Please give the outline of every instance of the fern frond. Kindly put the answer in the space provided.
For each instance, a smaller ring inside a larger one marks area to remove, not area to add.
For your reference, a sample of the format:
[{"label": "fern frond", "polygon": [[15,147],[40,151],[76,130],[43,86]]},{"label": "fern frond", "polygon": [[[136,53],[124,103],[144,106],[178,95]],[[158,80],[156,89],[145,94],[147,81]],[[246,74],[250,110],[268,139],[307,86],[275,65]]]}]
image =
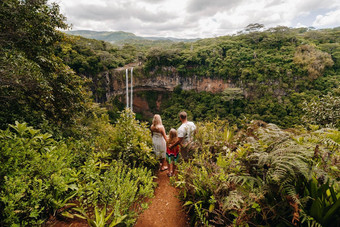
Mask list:
[{"label": "fern frond", "polygon": [[240,176],[238,175],[232,175],[228,177],[228,182],[238,184],[242,186],[245,184],[246,184],[251,188],[255,187],[253,185],[262,186],[262,181],[260,179],[247,175]]},{"label": "fern frond", "polygon": [[299,204],[300,205],[301,203],[298,197],[298,195],[296,191],[294,186],[290,184],[284,184],[286,185],[282,185],[281,190],[283,192],[287,195],[291,197],[295,203]]},{"label": "fern frond", "polygon": [[226,211],[224,210],[240,209],[241,206],[244,201],[242,198],[243,197],[236,192],[238,191],[231,191],[229,194],[229,196],[225,197],[223,205],[223,210]]},{"label": "fern frond", "polygon": [[319,223],[312,217],[308,215],[303,211],[301,211],[300,214],[301,219],[301,223],[307,223],[308,227],[324,227]]},{"label": "fern frond", "polygon": [[334,151],[340,149],[340,144],[336,142],[330,138],[325,138],[320,141],[324,144],[325,144],[326,147],[331,150],[332,153]]},{"label": "fern frond", "polygon": [[[210,225],[209,226],[209,221],[206,219],[205,214],[205,210],[206,209],[202,208],[202,204],[200,203],[195,203],[195,205],[194,203],[195,212],[197,216],[200,220],[204,226],[209,227]],[[200,205],[198,206],[197,204],[198,204]]]}]

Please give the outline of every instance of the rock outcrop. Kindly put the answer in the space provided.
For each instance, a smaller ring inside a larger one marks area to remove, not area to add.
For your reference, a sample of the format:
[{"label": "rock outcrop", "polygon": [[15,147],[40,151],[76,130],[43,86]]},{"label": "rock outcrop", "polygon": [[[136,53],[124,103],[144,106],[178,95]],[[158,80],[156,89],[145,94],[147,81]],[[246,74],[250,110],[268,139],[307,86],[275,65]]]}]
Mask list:
[{"label": "rock outcrop", "polygon": [[[170,68],[165,68],[159,73],[154,73],[150,75],[146,76],[141,76],[140,70],[134,70],[133,86],[135,92],[152,90],[153,91],[167,91],[172,92],[176,87],[180,86],[184,90],[193,90],[199,92],[205,91],[214,93],[218,93],[222,92],[227,88],[235,87],[235,84],[232,83],[219,78],[202,77],[192,76],[188,77],[184,76],[180,76],[173,68],[169,67]],[[107,92],[106,95],[107,99],[113,96],[121,95],[126,93],[125,70],[119,69],[111,72],[105,72],[104,75],[106,79],[107,86],[106,88]]]},{"label": "rock outcrop", "polygon": [[[95,87],[100,88],[104,96],[100,96],[96,101],[103,102],[109,100],[113,97],[118,97],[122,104],[126,102],[125,96],[126,92],[126,69],[129,68],[129,93],[130,91],[130,68],[134,67],[133,75],[134,103],[134,111],[138,113],[142,113],[142,115],[149,118],[153,116],[153,114],[159,112],[161,108],[161,103],[168,93],[172,92],[177,88],[184,90],[193,90],[197,92],[201,92],[203,91],[215,93],[220,93],[227,89],[236,87],[237,86],[229,81],[219,78],[191,76],[181,76],[174,67],[164,67],[148,73],[146,76],[142,69],[142,68],[135,64],[131,64],[124,67],[109,71],[103,72],[97,77],[102,79]],[[142,95],[144,91],[149,91],[156,92],[154,100],[148,100],[147,96]]]}]

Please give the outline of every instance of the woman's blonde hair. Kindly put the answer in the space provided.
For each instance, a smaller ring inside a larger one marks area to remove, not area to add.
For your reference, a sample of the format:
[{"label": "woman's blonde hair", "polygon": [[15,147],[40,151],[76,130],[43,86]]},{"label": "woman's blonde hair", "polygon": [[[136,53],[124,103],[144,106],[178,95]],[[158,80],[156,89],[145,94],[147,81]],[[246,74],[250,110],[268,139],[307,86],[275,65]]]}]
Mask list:
[{"label": "woman's blonde hair", "polygon": [[176,142],[178,138],[177,132],[175,128],[174,130],[173,128],[169,131],[169,135],[168,144],[172,144]]},{"label": "woman's blonde hair", "polygon": [[160,115],[159,114],[155,114],[153,118],[151,128],[157,128],[155,129],[159,128],[156,126],[161,126],[162,124],[162,120]]}]

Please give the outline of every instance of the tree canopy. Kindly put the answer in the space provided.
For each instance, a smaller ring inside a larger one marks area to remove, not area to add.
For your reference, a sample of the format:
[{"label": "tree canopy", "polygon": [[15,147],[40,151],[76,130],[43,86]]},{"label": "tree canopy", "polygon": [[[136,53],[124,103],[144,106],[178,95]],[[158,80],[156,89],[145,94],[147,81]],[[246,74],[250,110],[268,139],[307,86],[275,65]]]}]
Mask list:
[{"label": "tree canopy", "polygon": [[47,0],[30,0],[26,1],[12,0],[5,0],[1,2],[0,13],[1,20],[0,25],[1,32],[0,39],[0,46],[1,50],[0,61],[1,66],[0,75],[0,106],[1,104],[0,116],[1,128],[6,127],[8,123],[12,123],[16,120],[31,122],[35,125],[51,122],[55,125],[62,126],[70,124],[73,116],[77,114],[83,107],[86,97],[83,87],[83,80],[78,76],[58,57],[54,53],[56,46],[65,39],[65,35],[56,29],[64,29],[68,27],[65,21],[65,17],[60,14],[58,5],[54,3],[49,4]]}]

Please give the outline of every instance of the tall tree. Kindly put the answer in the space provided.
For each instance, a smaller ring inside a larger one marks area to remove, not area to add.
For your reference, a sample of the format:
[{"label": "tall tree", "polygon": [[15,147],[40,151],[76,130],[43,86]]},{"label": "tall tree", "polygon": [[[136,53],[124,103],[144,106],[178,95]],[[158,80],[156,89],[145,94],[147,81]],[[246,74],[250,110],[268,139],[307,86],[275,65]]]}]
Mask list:
[{"label": "tall tree", "polygon": [[0,127],[5,128],[8,123],[12,123],[16,120],[25,121],[35,125],[42,124],[46,120],[60,126],[64,124],[69,124],[72,118],[78,111],[82,109],[85,99],[85,94],[82,88],[82,80],[67,66],[60,59],[54,55],[54,50],[56,45],[66,37],[58,29],[65,29],[69,26],[65,23],[65,17],[60,14],[58,5],[54,3],[49,4],[47,0],[3,0],[0,4],[0,28],[1,32],[0,37],[0,64],[1,68],[0,73]]}]

